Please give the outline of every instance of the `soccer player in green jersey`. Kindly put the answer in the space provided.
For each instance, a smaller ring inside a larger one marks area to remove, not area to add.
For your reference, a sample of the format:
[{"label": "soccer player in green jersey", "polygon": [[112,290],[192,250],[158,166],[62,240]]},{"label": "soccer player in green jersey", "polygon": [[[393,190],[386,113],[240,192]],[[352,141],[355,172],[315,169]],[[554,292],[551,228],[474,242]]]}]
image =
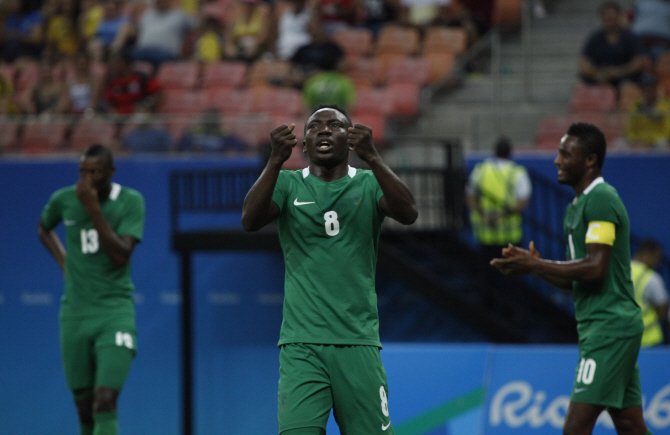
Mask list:
[{"label": "soccer player in green jersey", "polygon": [[600,413],[606,409],[611,416],[618,434],[643,435],[650,433],[643,418],[639,370],[637,363],[643,329],[640,307],[635,303],[630,264],[630,230],[628,214],[616,190],[602,179],[602,171],[606,150],[605,136],[597,127],[582,122],[571,125],[560,143],[557,156],[554,163],[558,170],[558,181],[575,189],[576,197],[567,208],[563,222],[568,261],[553,261],[542,259],[532,241],[528,250],[511,246],[502,250],[503,258],[491,260],[491,264],[505,274],[533,274],[557,287],[573,293],[579,340],[579,360],[563,431],[567,435],[591,434]]},{"label": "soccer player in green jersey", "polygon": [[[285,263],[285,292],[282,325],[280,335],[280,370],[278,400],[279,433],[283,435],[324,435],[331,408],[342,433],[353,435],[394,434],[388,408],[388,390],[386,374],[381,361],[375,278],[378,244],[383,218],[388,216],[403,224],[411,224],[418,218],[413,196],[407,187],[382,160],[373,143],[371,128],[360,124],[353,125],[344,111],[336,106],[319,106],[306,121],[303,150],[309,158],[309,167],[295,171],[280,170],[297,143],[293,124],[280,126],[271,132],[271,156],[264,170],[245,198],[242,214],[242,225],[248,231],[255,231],[276,220]],[[369,170],[356,169],[347,165],[350,150],[370,166]]]},{"label": "soccer player in green jersey", "polygon": [[[64,272],[65,288],[59,315],[61,353],[67,384],[73,395],[79,417],[81,435],[118,435],[117,399],[130,368],[136,349],[135,311],[132,296],[134,288],[130,276],[130,259],[136,244],[142,239],[145,214],[144,199],[140,193],[111,181],[115,170],[111,150],[97,143],[89,147],[81,156],[79,162],[79,179],[75,185],[59,189],[51,196],[42,213],[38,228],[39,238]],[[61,222],[65,225],[66,250],[54,228]]]}]

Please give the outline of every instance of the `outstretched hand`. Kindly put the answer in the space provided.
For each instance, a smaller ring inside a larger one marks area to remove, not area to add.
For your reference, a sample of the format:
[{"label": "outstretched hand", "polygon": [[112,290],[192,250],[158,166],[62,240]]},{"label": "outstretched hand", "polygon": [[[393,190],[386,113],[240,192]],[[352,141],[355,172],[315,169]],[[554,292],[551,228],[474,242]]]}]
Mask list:
[{"label": "outstretched hand", "polygon": [[508,244],[508,247],[502,249],[503,258],[498,258],[491,260],[490,264],[502,273],[506,275],[515,274],[528,274],[533,272],[533,267],[541,257],[539,253],[536,249],[533,241],[531,241],[528,250]]},{"label": "outstretched hand", "polygon": [[271,131],[270,135],[271,139],[271,159],[276,158],[277,163],[281,164],[290,158],[293,148],[297,144],[297,140],[296,136],[293,132],[296,124],[292,123],[289,125],[283,124]]},{"label": "outstretched hand", "polygon": [[378,154],[373,142],[372,135],[372,130],[370,127],[360,124],[355,124],[354,126],[348,128],[348,138],[347,142],[350,148],[355,151],[359,158],[367,163],[378,155]]}]

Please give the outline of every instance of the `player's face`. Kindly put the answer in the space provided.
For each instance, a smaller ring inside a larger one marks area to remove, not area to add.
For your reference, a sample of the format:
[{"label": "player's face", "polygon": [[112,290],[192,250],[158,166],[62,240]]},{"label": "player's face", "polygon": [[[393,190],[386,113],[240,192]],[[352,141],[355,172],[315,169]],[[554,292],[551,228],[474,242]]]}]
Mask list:
[{"label": "player's face", "polygon": [[558,170],[558,179],[559,183],[573,186],[579,183],[585,174],[587,169],[585,158],[577,137],[566,134],[561,140],[558,151],[558,156],[555,158],[554,163]]},{"label": "player's face", "polygon": [[308,120],[306,124],[304,144],[304,148],[311,162],[330,167],[335,166],[348,158],[348,142],[347,144],[349,123],[345,115],[336,110],[330,109],[321,109],[313,114]]},{"label": "player's face", "polygon": [[101,156],[82,156],[79,163],[79,172],[80,180],[93,186],[96,190],[100,192],[108,189],[111,184],[111,180],[114,170],[107,159]]}]

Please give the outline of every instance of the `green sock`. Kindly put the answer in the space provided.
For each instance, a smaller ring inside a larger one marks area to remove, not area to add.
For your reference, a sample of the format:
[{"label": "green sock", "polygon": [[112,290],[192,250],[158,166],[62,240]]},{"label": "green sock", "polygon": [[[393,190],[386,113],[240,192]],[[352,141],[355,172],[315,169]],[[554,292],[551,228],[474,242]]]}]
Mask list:
[{"label": "green sock", "polygon": [[95,424],[95,428],[92,435],[118,435],[118,418],[117,411],[111,411],[109,412],[94,413],[93,417]]},{"label": "green sock", "polygon": [[80,435],[93,435],[94,426],[92,425],[85,424],[81,422],[80,423]]}]

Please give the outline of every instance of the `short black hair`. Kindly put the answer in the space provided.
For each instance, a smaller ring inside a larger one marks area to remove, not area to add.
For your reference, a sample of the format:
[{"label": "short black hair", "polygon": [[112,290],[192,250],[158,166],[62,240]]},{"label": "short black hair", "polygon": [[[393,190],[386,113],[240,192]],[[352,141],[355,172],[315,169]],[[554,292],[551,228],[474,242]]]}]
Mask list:
[{"label": "short black hair", "polygon": [[604,135],[598,127],[592,124],[578,122],[570,125],[567,132],[568,135],[577,137],[585,156],[592,154],[596,154],[597,158],[597,166],[602,169],[606,154],[606,140]]},{"label": "short black hair", "polygon": [[108,162],[109,167],[114,167],[113,160],[113,154],[111,150],[107,147],[101,144],[97,143],[89,146],[82,154],[83,157],[101,157]]},{"label": "short black hair", "polygon": [[637,245],[637,253],[653,253],[663,249],[659,242],[652,238],[648,238],[640,241]]},{"label": "short black hair", "polygon": [[331,109],[339,112],[343,114],[351,126],[353,125],[351,120],[345,109],[340,106],[336,104],[320,104],[314,108],[308,117],[308,119],[312,117],[313,114],[320,110],[325,109]]},{"label": "short black hair", "polygon": [[508,159],[510,158],[512,150],[512,143],[510,139],[506,136],[502,136],[498,138],[495,144],[494,149],[495,156],[499,158]]}]

